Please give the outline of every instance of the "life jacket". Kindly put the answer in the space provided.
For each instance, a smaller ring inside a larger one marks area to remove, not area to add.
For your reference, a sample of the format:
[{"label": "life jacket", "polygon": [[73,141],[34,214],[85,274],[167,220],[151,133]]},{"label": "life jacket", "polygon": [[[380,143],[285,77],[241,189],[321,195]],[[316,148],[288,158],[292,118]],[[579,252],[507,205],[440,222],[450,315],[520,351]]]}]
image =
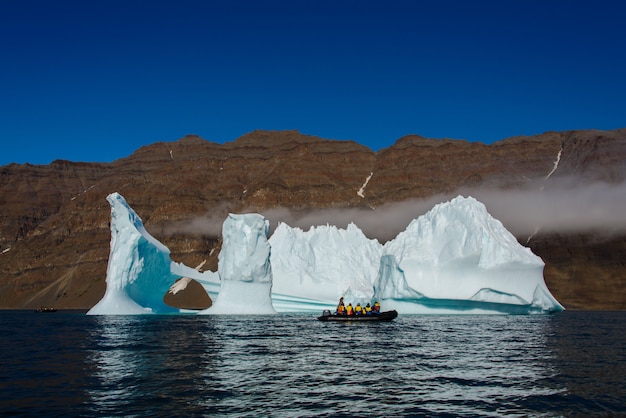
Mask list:
[{"label": "life jacket", "polygon": [[359,315],[362,314],[362,308],[360,304],[357,304],[355,308],[355,314]]},{"label": "life jacket", "polygon": [[345,308],[343,304],[342,304],[337,307],[337,313],[339,314],[343,314],[343,312]]},{"label": "life jacket", "polygon": [[350,304],[346,307],[347,315],[352,315],[353,313],[353,309],[351,304]]}]

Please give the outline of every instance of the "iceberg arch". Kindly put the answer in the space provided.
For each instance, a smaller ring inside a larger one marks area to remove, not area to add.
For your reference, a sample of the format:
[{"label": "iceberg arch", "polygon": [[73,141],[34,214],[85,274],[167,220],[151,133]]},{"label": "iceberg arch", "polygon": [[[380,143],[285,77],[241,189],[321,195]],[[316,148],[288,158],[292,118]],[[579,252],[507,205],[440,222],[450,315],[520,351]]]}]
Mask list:
[{"label": "iceberg arch", "polygon": [[169,249],[149,234],[145,229],[141,219],[120,194],[113,193],[106,197],[111,207],[111,233],[110,252],[107,271],[105,296],[86,313],[90,315],[111,315],[148,314],[152,313],[165,314],[181,313],[179,309],[168,306],[163,301],[163,297],[173,283],[181,277],[188,277],[199,281],[210,294],[215,293],[216,279],[215,274],[211,272],[201,273],[194,269],[171,261]]}]

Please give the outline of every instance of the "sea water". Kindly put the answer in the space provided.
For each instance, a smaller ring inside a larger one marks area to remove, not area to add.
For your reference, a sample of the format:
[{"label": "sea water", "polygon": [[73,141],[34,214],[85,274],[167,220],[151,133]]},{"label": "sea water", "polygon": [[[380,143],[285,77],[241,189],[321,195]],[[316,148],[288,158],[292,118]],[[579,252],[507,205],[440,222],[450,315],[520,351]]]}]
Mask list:
[{"label": "sea water", "polygon": [[17,311],[0,311],[0,416],[78,416],[82,417],[205,416],[246,417],[271,416],[550,416],[626,415],[626,312],[566,312],[548,316],[432,316],[402,315],[390,323],[331,323],[317,321],[314,315],[232,316],[88,316],[74,312],[40,313]]}]

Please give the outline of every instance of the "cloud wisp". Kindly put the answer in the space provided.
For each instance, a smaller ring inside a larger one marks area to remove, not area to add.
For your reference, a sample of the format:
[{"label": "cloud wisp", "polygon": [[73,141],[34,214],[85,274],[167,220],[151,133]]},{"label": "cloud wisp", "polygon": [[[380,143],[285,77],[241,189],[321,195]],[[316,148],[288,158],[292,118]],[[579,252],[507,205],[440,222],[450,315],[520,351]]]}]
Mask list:
[{"label": "cloud wisp", "polygon": [[283,208],[273,209],[262,213],[274,224],[279,221],[284,222],[291,226],[307,229],[312,226],[329,224],[344,227],[352,221],[370,237],[385,241],[394,237],[406,227],[414,219],[426,213],[437,204],[451,199],[458,195],[471,196],[484,203],[491,215],[502,222],[506,228],[518,237],[528,237],[539,231],[546,233],[591,233],[609,235],[626,232],[626,216],[623,211],[626,206],[626,183],[612,184],[603,182],[583,183],[575,178],[564,178],[551,182],[546,188],[530,187],[522,189],[464,188],[449,194],[441,194],[422,199],[412,199],[382,205],[373,210],[359,208],[341,209],[323,209],[313,210],[302,215]]},{"label": "cloud wisp", "polygon": [[626,232],[626,216],[623,211],[626,206],[626,183],[611,183],[601,182],[585,183],[573,177],[551,182],[545,189],[500,190],[478,189],[471,191],[474,197],[484,203],[491,214],[498,219],[512,232],[518,236],[532,235],[534,231],[539,230],[545,233],[596,233],[609,235]]},{"label": "cloud wisp", "polygon": [[[536,184],[522,189],[464,188],[448,194],[440,194],[422,199],[413,199],[385,204],[374,209],[354,208],[338,208],[312,209],[304,212],[282,207],[270,209],[260,212],[271,222],[272,230],[281,222],[306,230],[313,226],[330,224],[344,229],[351,222],[357,225],[369,237],[384,242],[395,237],[399,232],[403,231],[412,220],[426,213],[437,204],[451,199],[458,195],[471,196],[484,203],[491,215],[502,222],[506,228],[519,238],[526,238],[540,231],[544,233],[593,233],[607,235],[626,232],[626,216],[623,211],[626,206],[626,183],[615,184],[602,182],[586,183],[572,177],[553,180],[543,188]],[[193,235],[219,236],[229,209],[225,205],[204,216],[162,227],[161,232],[168,235],[179,233]]]}]

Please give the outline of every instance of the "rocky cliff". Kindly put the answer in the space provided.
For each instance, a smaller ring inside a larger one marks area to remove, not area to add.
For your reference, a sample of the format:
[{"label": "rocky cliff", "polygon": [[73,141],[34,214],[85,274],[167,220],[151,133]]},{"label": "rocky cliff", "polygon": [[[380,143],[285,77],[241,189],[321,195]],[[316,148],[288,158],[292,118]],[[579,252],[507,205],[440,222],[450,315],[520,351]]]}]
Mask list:
[{"label": "rocky cliff", "polygon": [[[207,258],[205,268],[216,269],[220,243],[219,230],[228,212],[282,210],[289,209],[292,216],[304,216],[320,209],[339,211],[360,210],[374,212],[394,203],[451,197],[461,192],[493,190],[505,191],[537,189],[548,195],[555,190],[560,179],[575,179],[578,185],[600,183],[610,185],[623,184],[626,171],[626,130],[553,132],[537,136],[510,138],[490,145],[454,140],[436,140],[413,136],[402,137],[392,146],[376,152],[354,142],[327,140],[290,131],[273,132],[255,131],[227,144],[216,144],[191,135],[174,142],[162,142],[142,147],[132,155],[109,164],[56,161],[47,166],[11,164],[0,168],[0,308],[30,308],[48,304],[61,308],[90,308],[104,294],[110,237],[109,224],[110,210],[104,197],[115,191],[123,195],[143,220],[148,231],[171,249],[173,259],[194,267]],[[545,278],[550,290],[568,309],[626,309],[625,265],[626,233],[588,230],[563,231],[538,225],[534,231],[511,229],[523,243],[546,261]],[[175,303],[196,307],[206,306],[207,298],[193,291],[184,299],[177,295]],[[392,236],[375,236],[382,241]]]}]

